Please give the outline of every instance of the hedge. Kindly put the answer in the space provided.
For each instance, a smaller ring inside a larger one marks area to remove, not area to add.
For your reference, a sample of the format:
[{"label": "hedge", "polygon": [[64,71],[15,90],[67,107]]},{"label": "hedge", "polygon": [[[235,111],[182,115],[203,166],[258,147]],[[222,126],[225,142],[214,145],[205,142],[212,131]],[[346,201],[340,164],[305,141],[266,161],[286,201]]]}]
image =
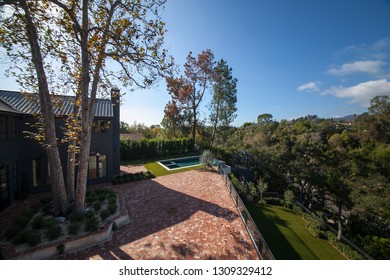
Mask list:
[{"label": "hedge", "polygon": [[134,141],[135,140],[121,140],[121,150],[120,148],[121,156],[121,160],[136,160],[155,157],[158,156],[164,156],[172,154],[182,154],[192,152],[194,147],[193,140],[185,138],[181,138],[179,139],[168,140],[158,139],[152,139],[148,140],[146,139]]}]

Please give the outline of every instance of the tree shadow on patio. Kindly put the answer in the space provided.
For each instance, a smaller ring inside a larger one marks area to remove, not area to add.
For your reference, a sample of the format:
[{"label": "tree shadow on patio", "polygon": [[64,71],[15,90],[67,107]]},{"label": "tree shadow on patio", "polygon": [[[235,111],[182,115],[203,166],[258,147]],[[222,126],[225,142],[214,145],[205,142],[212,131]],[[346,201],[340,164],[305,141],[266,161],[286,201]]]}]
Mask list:
[{"label": "tree shadow on patio", "polygon": [[[218,188],[203,190],[211,193],[205,195],[200,189],[201,195],[197,196],[186,194],[192,190],[188,187],[189,181],[179,181],[182,175],[178,175],[178,182],[173,184],[187,189],[182,192],[176,187],[167,187],[154,180],[144,180],[113,187],[122,195],[125,202],[130,220],[130,224],[123,227],[114,232],[113,240],[101,246],[66,256],[67,259],[83,259],[98,255],[104,259],[131,259],[191,259],[198,255],[206,256],[202,254],[205,244],[193,241],[200,240],[196,235],[202,235],[203,237],[212,236],[218,237],[220,231],[236,243],[233,251],[224,256],[207,256],[207,258],[227,258],[234,259],[237,254],[243,254],[253,247],[248,238],[247,243],[243,238],[234,237],[234,231],[222,232],[224,226],[230,227],[239,217],[236,213],[227,208],[221,207],[213,201],[220,199],[220,194],[211,192],[218,192]],[[203,175],[193,170],[192,182],[207,178],[210,174]],[[227,196],[225,201],[231,202],[228,192],[224,190],[223,195]],[[108,254],[109,251],[123,252],[123,254]],[[186,239],[189,235],[196,236],[192,240]],[[209,243],[219,241],[210,239],[210,241],[206,238]],[[206,179],[206,184],[213,184]],[[206,246],[216,246],[211,243]],[[184,222],[189,223],[182,227]],[[208,195],[212,198],[205,198]]]}]

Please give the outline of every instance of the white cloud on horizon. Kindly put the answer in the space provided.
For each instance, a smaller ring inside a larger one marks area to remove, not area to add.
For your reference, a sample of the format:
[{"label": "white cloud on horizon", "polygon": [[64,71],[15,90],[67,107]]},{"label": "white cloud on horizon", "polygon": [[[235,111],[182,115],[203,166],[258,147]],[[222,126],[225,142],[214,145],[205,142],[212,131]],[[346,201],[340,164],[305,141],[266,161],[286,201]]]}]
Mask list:
[{"label": "white cloud on horizon", "polygon": [[332,95],[338,98],[347,98],[351,99],[350,103],[356,103],[361,105],[364,107],[369,107],[370,103],[370,100],[374,97],[378,95],[385,95],[390,96],[390,82],[386,79],[382,79],[380,80],[376,80],[360,83],[354,86],[349,87],[337,86],[332,87],[329,89],[322,92],[321,95]]},{"label": "white cloud on horizon", "polygon": [[383,61],[375,60],[367,60],[365,61],[356,61],[352,63],[347,63],[337,67],[329,69],[327,72],[329,74],[341,76],[357,72],[372,74],[378,74],[382,71],[382,67],[385,63]]},{"label": "white cloud on horizon", "polygon": [[314,81],[298,86],[297,90],[300,91],[318,91],[321,89],[319,88],[320,82],[318,81]]}]

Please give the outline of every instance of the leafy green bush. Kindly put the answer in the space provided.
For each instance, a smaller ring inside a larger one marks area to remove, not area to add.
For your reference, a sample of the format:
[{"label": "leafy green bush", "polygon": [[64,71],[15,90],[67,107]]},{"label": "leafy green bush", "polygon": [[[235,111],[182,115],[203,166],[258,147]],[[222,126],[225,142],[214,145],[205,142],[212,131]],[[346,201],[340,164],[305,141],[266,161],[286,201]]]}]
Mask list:
[{"label": "leafy green bush", "polygon": [[102,204],[100,200],[99,201],[95,201],[93,204],[94,209],[97,211],[99,211],[101,208],[101,204]]},{"label": "leafy green bush", "polygon": [[29,230],[27,236],[26,240],[27,244],[31,247],[38,245],[41,243],[41,233],[39,231],[35,230]]},{"label": "leafy green bush", "polygon": [[62,230],[58,223],[53,223],[55,224],[51,224],[46,227],[46,231],[45,233],[46,237],[50,240],[52,240],[56,239],[62,235]]},{"label": "leafy green bush", "polygon": [[81,228],[81,223],[76,221],[71,222],[68,226],[67,229],[67,230],[70,235],[75,235],[79,233]]},{"label": "leafy green bush", "polygon": [[33,229],[42,229],[44,226],[45,219],[43,215],[39,215],[37,216],[36,216],[33,220],[31,224]]},{"label": "leafy green bush", "polygon": [[105,209],[103,210],[102,210],[100,214],[100,219],[101,217],[102,221],[106,220],[111,214],[109,209]]},{"label": "leafy green bush", "polygon": [[364,258],[362,255],[355,250],[350,247],[350,246],[343,243],[337,240],[336,235],[328,231],[327,233],[328,241],[333,245],[342,253],[350,259],[355,260],[363,260]]},{"label": "leafy green bush", "polygon": [[86,219],[84,227],[85,231],[89,231],[89,232],[98,230],[99,222],[95,214]]},{"label": "leafy green bush", "polygon": [[109,210],[110,214],[114,214],[117,210],[117,208],[118,208],[116,204],[109,204],[107,209]]},{"label": "leafy green bush", "polygon": [[19,245],[27,242],[27,239],[29,234],[31,230],[25,229],[23,229],[17,233],[12,239],[12,243],[15,245]]},{"label": "leafy green bush", "polygon": [[284,204],[283,200],[279,199],[281,198],[273,197],[267,197],[263,199],[268,203],[266,204],[273,205],[282,206]]}]

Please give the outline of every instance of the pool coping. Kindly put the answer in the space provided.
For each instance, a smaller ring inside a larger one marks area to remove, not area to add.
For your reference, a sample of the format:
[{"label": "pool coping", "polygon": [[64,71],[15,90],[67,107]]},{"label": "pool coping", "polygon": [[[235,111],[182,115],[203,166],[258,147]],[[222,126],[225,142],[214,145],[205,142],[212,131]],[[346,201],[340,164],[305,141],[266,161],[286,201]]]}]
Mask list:
[{"label": "pool coping", "polygon": [[184,159],[198,157],[200,158],[202,156],[198,155],[196,155],[194,156],[184,157],[168,159],[165,159],[157,161],[156,162],[161,166],[168,171],[180,170],[181,169],[192,167],[204,165],[202,163],[198,164],[187,166],[175,168],[169,168],[165,166],[165,165],[160,162],[163,161],[172,161],[182,159]]}]

